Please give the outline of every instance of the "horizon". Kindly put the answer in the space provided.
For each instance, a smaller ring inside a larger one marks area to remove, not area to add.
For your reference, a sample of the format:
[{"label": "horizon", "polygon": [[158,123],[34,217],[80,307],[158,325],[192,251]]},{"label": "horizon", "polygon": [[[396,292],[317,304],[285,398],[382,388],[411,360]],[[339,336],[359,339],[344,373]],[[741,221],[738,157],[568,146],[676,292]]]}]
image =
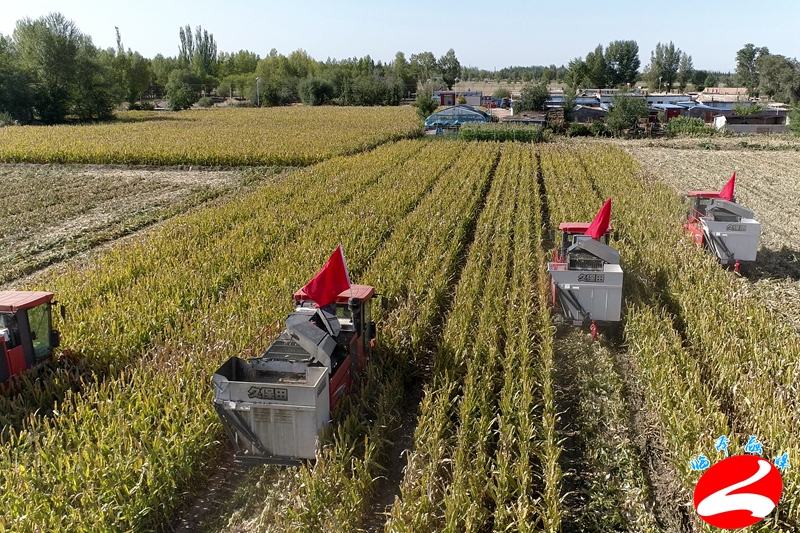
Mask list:
[{"label": "horizon", "polygon": [[[116,47],[115,25],[119,30],[125,47],[148,58],[178,56],[179,29],[189,23],[193,29],[199,26],[213,34],[221,53],[248,50],[265,58],[273,48],[285,56],[301,48],[317,61],[369,56],[377,62],[390,63],[399,50],[407,56],[430,50],[438,59],[452,47],[462,66],[490,71],[515,66],[566,66],[570,61],[614,40],[635,40],[639,46],[640,72],[644,70],[657,43],[672,43],[693,58],[694,69],[726,73],[735,71],[735,53],[747,43],[768,47],[771,53],[795,57],[791,36],[773,33],[767,25],[748,29],[747,36],[737,37],[732,30],[744,13],[755,11],[741,0],[730,0],[724,9],[682,1],[671,3],[671,11],[623,0],[605,11],[598,10],[596,1],[578,0],[572,3],[570,12],[549,12],[545,18],[537,14],[544,2],[526,4],[517,0],[507,0],[489,7],[474,0],[463,1],[456,12],[437,11],[428,3],[412,0],[401,5],[375,6],[361,0],[342,1],[320,5],[308,0],[295,1],[293,10],[279,9],[277,2],[264,2],[256,13],[266,12],[264,20],[251,14],[253,7],[240,0],[231,0],[223,10],[210,0],[197,0],[188,14],[175,3],[160,3],[144,0],[138,9],[123,15],[117,7],[98,0],[35,0],[6,6],[0,25],[1,34],[11,36],[18,20],[38,18],[56,10],[69,19],[100,48]],[[783,10],[782,19],[800,15],[800,2]],[[426,8],[431,16],[420,20]],[[480,30],[482,24],[497,31]],[[485,33],[476,37],[476,28]],[[626,4],[636,8],[625,11]],[[584,11],[589,15],[575,17]]]}]

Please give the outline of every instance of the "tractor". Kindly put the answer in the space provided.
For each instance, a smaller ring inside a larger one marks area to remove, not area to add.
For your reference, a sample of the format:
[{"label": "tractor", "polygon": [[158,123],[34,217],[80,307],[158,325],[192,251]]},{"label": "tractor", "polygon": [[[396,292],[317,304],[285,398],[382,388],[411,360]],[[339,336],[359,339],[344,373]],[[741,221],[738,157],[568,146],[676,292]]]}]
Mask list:
[{"label": "tractor", "polygon": [[559,227],[561,234],[560,245],[554,250],[553,259],[547,266],[551,281],[551,304],[560,315],[561,321],[576,326],[590,325],[592,338],[596,339],[598,326],[611,326],[619,323],[621,319],[621,305],[623,274],[619,252],[608,244],[612,229],[607,225],[610,214],[610,200],[604,222],[596,225],[606,207],[605,205],[593,223],[562,223]]},{"label": "tractor", "polygon": [[27,371],[51,361],[55,350],[60,344],[60,333],[52,328],[51,308],[54,303],[53,293],[37,291],[1,291],[0,299],[0,387],[5,386],[12,376],[17,376]]},{"label": "tractor", "polygon": [[354,285],[337,295],[332,303],[319,308],[302,288],[293,295],[294,310],[286,320],[285,329],[262,351],[263,341],[272,337],[271,329],[267,328],[245,351],[246,358],[232,357],[213,374],[214,405],[226,433],[234,448],[236,461],[289,465],[316,458],[320,432],[330,425],[331,411],[351,388],[355,375],[363,369],[371,354],[376,332],[371,313],[375,291],[372,286]]},{"label": "tractor", "polygon": [[697,244],[705,247],[715,254],[721,264],[725,266],[733,265],[735,273],[739,273],[741,261],[756,261],[762,224],[755,220],[753,211],[737,203],[733,194],[734,175],[722,191],[690,191],[685,198],[689,204],[685,229]]}]

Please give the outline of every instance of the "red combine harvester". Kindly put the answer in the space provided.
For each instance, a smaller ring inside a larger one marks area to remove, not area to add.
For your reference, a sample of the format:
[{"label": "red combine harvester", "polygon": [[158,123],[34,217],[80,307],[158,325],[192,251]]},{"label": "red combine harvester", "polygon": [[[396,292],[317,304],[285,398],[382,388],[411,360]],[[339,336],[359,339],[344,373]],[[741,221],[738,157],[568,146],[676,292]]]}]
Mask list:
[{"label": "red combine harvester", "polygon": [[725,266],[733,264],[735,272],[739,272],[741,261],[756,261],[762,224],[754,219],[754,212],[736,203],[733,193],[735,180],[735,172],[722,191],[690,191],[687,196],[689,207],[684,227],[696,243],[709,249],[716,255],[720,263]]},{"label": "red combine harvester", "polygon": [[60,336],[57,330],[52,329],[51,309],[53,302],[53,293],[37,291],[1,291],[0,296],[0,359],[0,386],[8,382],[12,376],[19,375],[28,370],[46,363],[52,359],[54,349],[60,345]]},{"label": "red combine harvester", "polygon": [[593,338],[597,336],[597,326],[605,326],[620,322],[623,273],[620,264],[620,256],[618,251],[609,246],[611,230],[609,226],[611,204],[608,200],[592,223],[562,223],[559,227],[561,234],[561,242],[554,252],[554,260],[547,265],[551,280],[551,303],[567,322],[576,326],[590,325]]},{"label": "red combine harvester", "polygon": [[[308,285],[293,295],[294,310],[286,320],[286,327],[263,351],[257,346],[244,351],[247,359],[232,357],[215,372],[212,378],[215,396],[215,408],[234,447],[236,460],[290,465],[316,457],[319,433],[330,424],[331,411],[351,388],[355,375],[363,369],[371,354],[376,332],[371,316],[373,300],[376,295],[373,286],[353,285],[335,295],[329,303],[321,307],[305,292]],[[268,328],[254,343],[271,336]]]}]

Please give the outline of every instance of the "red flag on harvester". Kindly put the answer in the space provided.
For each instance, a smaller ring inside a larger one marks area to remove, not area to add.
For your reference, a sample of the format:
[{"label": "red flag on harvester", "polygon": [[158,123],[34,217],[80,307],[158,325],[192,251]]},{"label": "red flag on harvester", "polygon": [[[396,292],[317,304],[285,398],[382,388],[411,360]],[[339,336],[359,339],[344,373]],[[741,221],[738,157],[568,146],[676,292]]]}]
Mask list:
[{"label": "red flag on harvester", "polygon": [[316,302],[317,307],[322,307],[333,302],[342,291],[349,289],[351,285],[346,263],[341,246],[339,245],[322,268],[302,289],[310,299]]},{"label": "red flag on harvester", "polygon": [[589,227],[584,234],[590,236],[594,239],[598,239],[608,231],[611,213],[611,197],[605,203],[597,214]]},{"label": "red flag on harvester", "polygon": [[735,181],[736,175],[735,171],[730,179],[722,189],[719,194],[720,194],[720,198],[730,201],[732,201],[734,194]]}]

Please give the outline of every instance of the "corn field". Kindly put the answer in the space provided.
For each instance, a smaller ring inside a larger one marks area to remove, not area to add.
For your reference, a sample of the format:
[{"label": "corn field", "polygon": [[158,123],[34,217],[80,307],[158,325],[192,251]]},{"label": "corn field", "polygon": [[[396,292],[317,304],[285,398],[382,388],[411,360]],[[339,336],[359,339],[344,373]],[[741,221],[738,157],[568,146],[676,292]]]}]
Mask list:
[{"label": "corn field", "polygon": [[373,148],[385,142],[421,135],[421,131],[413,110],[407,107],[355,108],[318,107],[291,107],[287,108],[200,110],[177,113],[161,113],[141,111],[119,112],[117,123],[90,125],[69,125],[38,128],[3,128],[0,132],[0,162],[150,165],[198,165],[211,167],[268,166],[303,166],[336,156],[355,153]]},{"label": "corn field", "polygon": [[[279,179],[255,179],[254,185],[166,222],[82,263],[72,262],[29,280],[24,288],[52,290],[68,306],[66,319],[56,324],[75,361],[22,378],[21,392],[0,397],[0,502],[0,531],[167,531],[224,452],[222,429],[212,408],[211,372],[289,310],[290,297],[341,242],[353,282],[370,284],[389,298],[388,308],[377,312],[378,340],[370,366],[338,409],[315,464],[292,468],[263,467],[245,483],[258,500],[228,517],[219,531],[551,532],[568,531],[705,531],[690,502],[699,475],[688,462],[700,453],[713,456],[713,438],[727,434],[733,451],[757,434],[768,459],[787,452],[792,463],[798,456],[800,331],[766,305],[763,295],[689,242],[680,228],[685,211],[677,194],[622,149],[611,145],[388,141],[410,135],[410,128],[391,131],[376,118],[373,132],[352,127],[332,145],[323,127],[306,145],[295,137],[290,147],[250,148],[250,156],[220,150],[203,162],[176,142],[167,154],[155,153],[144,143],[137,162],[225,165],[264,164],[309,165]],[[596,344],[584,333],[554,327],[547,270],[553,231],[562,222],[589,222],[607,197],[613,197],[612,224],[625,275],[623,328],[619,338],[602,334]],[[799,528],[796,468],[784,470],[784,496],[774,513],[751,531],[795,531]],[[410,410],[413,438],[399,486],[386,488],[385,464]],[[90,152],[78,142],[62,151],[34,152],[40,160],[101,162],[115,152]],[[374,506],[382,491],[394,489],[397,497],[376,520]],[[152,123],[132,121],[113,128],[149,129]],[[8,154],[0,136],[0,158],[16,159]],[[280,120],[310,120],[290,113]],[[408,398],[419,388],[419,405]]]}]

